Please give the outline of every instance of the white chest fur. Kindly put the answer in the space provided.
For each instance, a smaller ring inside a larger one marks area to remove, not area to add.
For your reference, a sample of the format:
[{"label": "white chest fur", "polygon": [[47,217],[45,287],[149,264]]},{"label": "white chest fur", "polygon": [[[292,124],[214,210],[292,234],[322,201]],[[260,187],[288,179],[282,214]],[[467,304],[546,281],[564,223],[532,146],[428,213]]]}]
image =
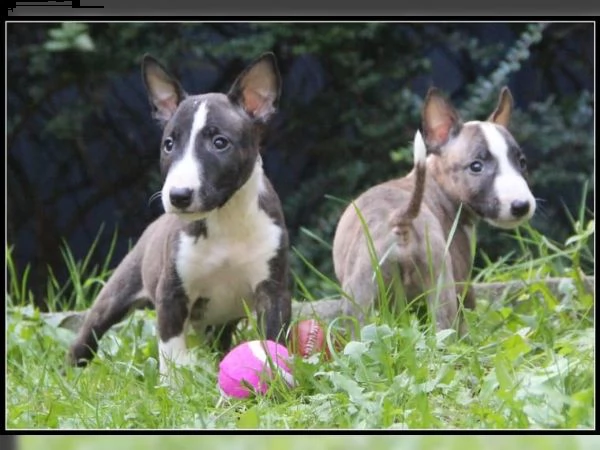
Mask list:
[{"label": "white chest fur", "polygon": [[[201,297],[208,300],[202,314],[201,322],[205,325],[215,325],[222,324],[245,315],[244,301],[250,310],[254,309],[254,292],[258,284],[270,276],[269,262],[277,253],[281,240],[282,229],[258,206],[258,193],[262,191],[262,173],[256,173],[240,191],[222,208],[209,215],[206,219],[208,237],[198,238],[182,233],[179,239],[176,267],[186,293],[192,303]],[[255,175],[261,175],[256,180]]]}]

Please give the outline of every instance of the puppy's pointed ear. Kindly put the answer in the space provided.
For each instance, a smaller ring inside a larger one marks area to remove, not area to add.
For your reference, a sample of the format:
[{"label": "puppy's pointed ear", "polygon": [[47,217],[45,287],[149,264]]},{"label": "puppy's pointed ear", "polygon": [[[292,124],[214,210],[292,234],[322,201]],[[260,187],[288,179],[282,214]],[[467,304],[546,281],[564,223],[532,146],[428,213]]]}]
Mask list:
[{"label": "puppy's pointed ear", "polygon": [[281,87],[281,80],[275,57],[273,53],[265,53],[248,66],[238,77],[229,91],[228,96],[232,102],[239,105],[252,117],[264,122],[266,122],[275,111],[278,105]]},{"label": "puppy's pointed ear", "polygon": [[154,58],[147,54],[143,56],[142,65],[142,71],[143,81],[152,107],[153,115],[163,125],[171,118],[180,103],[186,96],[186,94],[177,80]]},{"label": "puppy's pointed ear", "polygon": [[428,92],[422,110],[422,125],[423,135],[428,151],[435,152],[438,150],[451,139],[458,134],[462,126],[462,121],[459,114],[442,93],[437,88],[431,87]]},{"label": "puppy's pointed ear", "polygon": [[513,98],[509,89],[505,86],[501,90],[497,106],[493,113],[492,113],[488,119],[488,121],[501,125],[507,128],[510,121],[511,114],[513,106]]}]

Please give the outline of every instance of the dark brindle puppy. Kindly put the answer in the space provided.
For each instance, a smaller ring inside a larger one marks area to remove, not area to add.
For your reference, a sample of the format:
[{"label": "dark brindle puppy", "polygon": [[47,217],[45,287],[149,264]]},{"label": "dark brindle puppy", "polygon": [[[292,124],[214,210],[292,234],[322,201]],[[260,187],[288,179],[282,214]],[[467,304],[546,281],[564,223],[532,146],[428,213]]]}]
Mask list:
[{"label": "dark brindle puppy", "polygon": [[273,54],[265,54],[250,65],[238,78],[227,95],[218,93],[187,95],[176,80],[153,58],[146,56],[143,61],[143,77],[155,116],[164,128],[161,150],[160,164],[163,177],[162,202],[166,212],[148,227],[132,250],[117,268],[100,293],[69,351],[69,359],[72,364],[85,365],[92,357],[103,334],[140,302],[151,301],[157,308],[160,366],[161,375],[169,374],[169,362],[188,364],[192,362],[185,340],[186,330],[190,324],[201,334],[215,327],[220,329],[220,348],[227,349],[231,342],[231,335],[238,321],[246,315],[245,305],[257,312],[259,322],[267,339],[283,341],[290,318],[291,301],[288,286],[288,239],[280,202],[264,172],[259,152],[265,124],[275,111],[280,93],[280,77]]}]

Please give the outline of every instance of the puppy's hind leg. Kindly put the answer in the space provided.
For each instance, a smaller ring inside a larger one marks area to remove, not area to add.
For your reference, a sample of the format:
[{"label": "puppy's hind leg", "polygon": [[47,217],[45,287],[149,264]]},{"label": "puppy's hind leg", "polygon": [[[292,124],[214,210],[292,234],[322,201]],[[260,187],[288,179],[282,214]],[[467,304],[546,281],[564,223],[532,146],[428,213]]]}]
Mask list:
[{"label": "puppy's hind leg", "polygon": [[146,297],[143,292],[143,288],[139,257],[135,250],[129,253],[118,267],[100,292],[97,299],[86,314],[84,322],[68,351],[67,360],[70,365],[84,367],[93,359],[98,347],[98,342],[105,333],[115,324],[124,319],[140,300]]},{"label": "puppy's hind leg", "polygon": [[458,303],[451,263],[451,259],[448,256],[441,259],[445,262],[433,272],[434,277],[429,284],[431,287],[427,295],[428,301],[428,305],[436,324],[437,331],[453,328],[458,325]]},{"label": "puppy's hind leg", "polygon": [[469,287],[463,293],[464,297],[461,310],[459,312],[459,336],[462,337],[466,336],[469,330],[468,324],[465,315],[465,310],[468,309],[472,310],[475,309],[475,296],[473,290]]},{"label": "puppy's hind leg", "polygon": [[413,249],[414,253],[417,271],[416,275],[419,279],[421,290],[426,296],[429,313],[436,325],[438,330],[448,329],[457,325],[458,303],[451,256],[446,250],[447,244],[442,230],[438,223],[431,217],[427,217],[427,221],[418,233],[417,246]]},{"label": "puppy's hind leg", "polygon": [[347,286],[343,289],[350,297],[350,299],[345,299],[342,309],[342,315],[348,318],[352,318],[356,319],[356,323],[354,325],[351,320],[347,320],[346,329],[353,330],[355,325],[361,327],[366,323],[366,316],[368,312],[370,299],[373,293],[368,289],[358,286],[354,288]]},{"label": "puppy's hind leg", "polygon": [[344,322],[344,327],[350,331],[355,336],[356,326],[361,327],[365,325],[367,317],[374,306],[378,293],[377,281],[374,276],[373,269],[369,263],[362,264],[357,262],[351,275],[342,285],[343,291],[350,297],[343,299],[341,315],[348,317]]}]

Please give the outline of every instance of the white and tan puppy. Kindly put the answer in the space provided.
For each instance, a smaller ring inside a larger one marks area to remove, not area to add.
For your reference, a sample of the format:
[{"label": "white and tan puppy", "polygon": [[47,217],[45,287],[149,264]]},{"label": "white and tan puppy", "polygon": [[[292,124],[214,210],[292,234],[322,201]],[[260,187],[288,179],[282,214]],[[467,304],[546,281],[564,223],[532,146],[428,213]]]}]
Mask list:
[{"label": "white and tan puppy", "polygon": [[[532,218],[537,205],[526,181],[526,161],[521,149],[507,129],[512,107],[512,98],[508,88],[503,88],[496,108],[487,121],[471,121],[463,123],[457,111],[437,89],[431,88],[425,100],[422,112],[422,134],[417,132],[414,143],[414,169],[406,177],[392,180],[370,188],[347,207],[338,224],[333,245],[333,253],[335,273],[343,289],[353,301],[341,300],[340,313],[358,318],[362,324],[368,310],[380,296],[363,226],[356,210],[361,212],[370,234],[386,286],[397,278],[408,303],[424,294],[439,330],[459,325],[459,298],[464,298],[464,307],[473,308],[475,300],[466,283],[470,275],[472,264],[471,242],[474,237],[474,226],[480,217],[495,227],[511,229]],[[321,306],[311,303],[317,315],[331,318],[335,302],[326,302]],[[450,233],[456,220],[456,232]]]}]

